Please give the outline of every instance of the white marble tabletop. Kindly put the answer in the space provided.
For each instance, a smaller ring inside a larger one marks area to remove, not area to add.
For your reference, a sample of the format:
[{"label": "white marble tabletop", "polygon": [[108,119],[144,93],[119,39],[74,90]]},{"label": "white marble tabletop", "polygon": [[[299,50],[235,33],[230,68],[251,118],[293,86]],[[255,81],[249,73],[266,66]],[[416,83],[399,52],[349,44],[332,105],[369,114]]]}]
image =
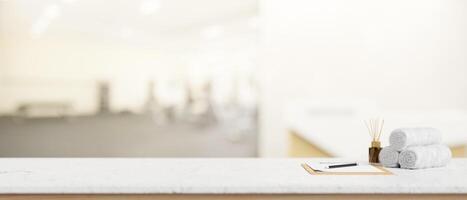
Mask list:
[{"label": "white marble tabletop", "polygon": [[439,193],[448,194],[467,194],[467,159],[454,159],[447,167],[434,169],[414,170],[390,169],[394,174],[390,176],[318,176],[309,174],[299,165],[305,161],[321,161],[329,159],[233,159],[179,159],[101,158],[0,158],[0,194],[333,194],[350,193],[357,194],[394,193],[417,194]]}]

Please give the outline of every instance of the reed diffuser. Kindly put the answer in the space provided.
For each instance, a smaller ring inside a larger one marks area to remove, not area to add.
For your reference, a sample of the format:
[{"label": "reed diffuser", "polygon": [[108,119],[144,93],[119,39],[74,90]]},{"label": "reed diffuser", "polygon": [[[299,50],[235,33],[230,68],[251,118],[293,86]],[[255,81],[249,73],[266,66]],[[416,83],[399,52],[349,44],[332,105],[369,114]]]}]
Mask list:
[{"label": "reed diffuser", "polygon": [[372,163],[379,163],[379,154],[382,149],[381,146],[380,138],[382,133],[382,131],[384,124],[384,118],[383,120],[377,119],[371,119],[367,121],[365,121],[365,124],[368,130],[369,134],[371,138],[371,146],[369,149],[369,162]]}]

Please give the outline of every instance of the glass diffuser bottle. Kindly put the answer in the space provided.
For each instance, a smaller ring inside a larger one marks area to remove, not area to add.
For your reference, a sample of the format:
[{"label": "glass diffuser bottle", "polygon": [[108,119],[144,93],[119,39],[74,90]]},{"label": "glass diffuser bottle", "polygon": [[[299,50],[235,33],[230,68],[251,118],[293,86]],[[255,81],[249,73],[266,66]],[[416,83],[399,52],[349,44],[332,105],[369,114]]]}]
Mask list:
[{"label": "glass diffuser bottle", "polygon": [[371,142],[371,147],[369,147],[369,162],[372,163],[379,163],[379,154],[382,149],[379,141],[375,141]]},{"label": "glass diffuser bottle", "polygon": [[376,119],[370,119],[367,123],[365,120],[365,124],[369,132],[371,139],[371,145],[369,148],[369,162],[372,163],[379,163],[379,154],[382,149],[381,146],[380,138],[382,133],[382,129],[384,125],[384,120]]}]

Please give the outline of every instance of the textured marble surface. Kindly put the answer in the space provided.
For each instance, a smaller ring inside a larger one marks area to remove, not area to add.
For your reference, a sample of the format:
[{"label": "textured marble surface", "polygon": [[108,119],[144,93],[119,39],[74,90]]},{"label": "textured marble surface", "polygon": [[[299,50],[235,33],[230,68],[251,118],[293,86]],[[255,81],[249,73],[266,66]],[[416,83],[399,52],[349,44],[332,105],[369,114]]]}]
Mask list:
[{"label": "textured marble surface", "polygon": [[314,176],[307,173],[300,165],[303,161],[321,161],[330,159],[165,159],[116,159],[112,158],[76,159],[16,158],[1,158],[0,163],[0,194],[26,194],[33,193],[37,194],[50,193],[60,194],[67,193],[76,194],[109,193],[145,194],[149,193],[220,194],[323,194],[356,193],[363,194],[386,193],[407,193],[412,194],[419,193],[467,193],[467,159],[454,159],[447,167],[419,170],[389,169],[395,174],[391,176]]}]

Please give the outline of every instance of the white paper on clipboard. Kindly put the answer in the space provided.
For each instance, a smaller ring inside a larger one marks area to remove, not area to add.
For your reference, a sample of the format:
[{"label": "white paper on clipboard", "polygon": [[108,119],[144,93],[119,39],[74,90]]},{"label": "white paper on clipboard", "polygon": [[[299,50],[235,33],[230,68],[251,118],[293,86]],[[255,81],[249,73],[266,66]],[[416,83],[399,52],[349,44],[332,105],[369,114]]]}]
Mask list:
[{"label": "white paper on clipboard", "polygon": [[327,166],[332,165],[344,164],[349,163],[353,163],[351,162],[306,162],[306,164],[314,170],[318,172],[320,171],[323,172],[340,172],[361,173],[374,173],[383,172],[382,170],[368,163],[360,163],[359,162],[357,166],[344,167],[336,168],[330,168],[332,169],[327,168]]}]

